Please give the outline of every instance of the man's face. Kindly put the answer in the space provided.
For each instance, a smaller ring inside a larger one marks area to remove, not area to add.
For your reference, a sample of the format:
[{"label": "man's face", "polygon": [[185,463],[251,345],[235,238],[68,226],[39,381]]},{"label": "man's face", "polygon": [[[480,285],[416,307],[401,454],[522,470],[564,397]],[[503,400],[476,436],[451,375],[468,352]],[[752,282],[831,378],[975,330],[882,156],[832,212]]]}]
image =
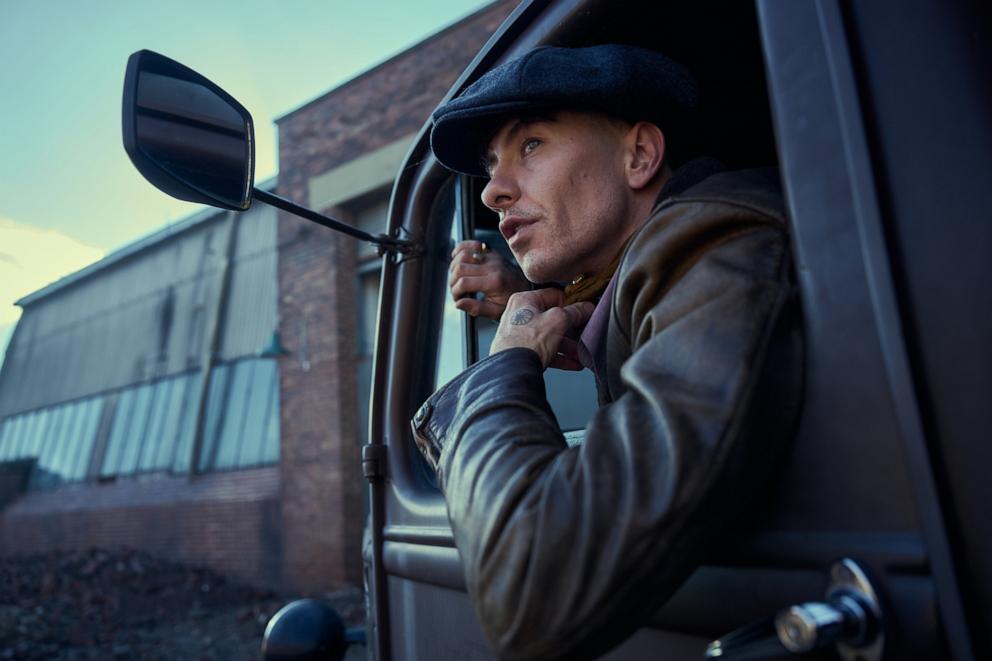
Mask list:
[{"label": "man's face", "polygon": [[486,161],[491,178],[482,194],[482,202],[500,215],[500,230],[527,276],[532,282],[564,281],[605,268],[622,246],[627,234],[623,229],[630,213],[631,197],[624,170],[624,147],[625,125],[593,113],[561,112],[547,118],[513,119],[505,123],[490,142]]}]

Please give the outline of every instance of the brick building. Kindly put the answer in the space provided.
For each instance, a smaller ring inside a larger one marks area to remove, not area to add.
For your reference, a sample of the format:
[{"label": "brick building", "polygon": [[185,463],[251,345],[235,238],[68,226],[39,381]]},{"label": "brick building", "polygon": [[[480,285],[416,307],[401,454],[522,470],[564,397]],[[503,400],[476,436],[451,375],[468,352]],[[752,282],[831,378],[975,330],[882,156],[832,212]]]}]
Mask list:
[{"label": "brick building", "polygon": [[[24,310],[0,373],[0,554],[11,554],[58,548],[126,545],[214,569],[261,584],[308,593],[360,583],[360,550],[366,507],[359,457],[365,434],[379,261],[367,245],[258,204],[241,215],[207,209],[18,301]],[[392,179],[416,132],[467,63],[516,4],[499,0],[279,119],[280,176],[266,186],[279,194],[377,233],[383,229]],[[277,339],[287,351],[272,351]]]}]

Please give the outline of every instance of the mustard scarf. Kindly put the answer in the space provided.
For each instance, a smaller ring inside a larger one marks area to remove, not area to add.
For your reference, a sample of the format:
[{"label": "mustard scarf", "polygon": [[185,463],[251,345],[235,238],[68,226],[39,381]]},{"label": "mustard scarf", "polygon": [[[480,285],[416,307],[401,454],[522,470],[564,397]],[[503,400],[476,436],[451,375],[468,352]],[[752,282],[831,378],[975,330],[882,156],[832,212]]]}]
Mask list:
[{"label": "mustard scarf", "polygon": [[565,305],[586,301],[597,303],[608,285],[618,267],[627,245],[629,238],[620,249],[606,269],[596,274],[587,276],[582,274],[564,288],[565,300]]}]

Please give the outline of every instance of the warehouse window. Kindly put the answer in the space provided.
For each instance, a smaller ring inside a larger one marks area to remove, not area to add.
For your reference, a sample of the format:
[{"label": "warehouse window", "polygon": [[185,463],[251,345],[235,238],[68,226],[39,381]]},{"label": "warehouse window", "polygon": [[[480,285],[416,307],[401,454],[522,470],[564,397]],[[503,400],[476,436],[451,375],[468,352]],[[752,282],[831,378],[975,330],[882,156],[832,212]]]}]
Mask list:
[{"label": "warehouse window", "polygon": [[[109,403],[108,416],[112,416],[99,464],[99,477],[104,479],[149,472],[187,472],[195,429],[200,373],[194,372],[123,389],[116,394],[90,398],[8,417],[0,425],[0,461],[35,458],[37,462],[30,481],[31,488],[40,489],[88,478],[104,406]],[[220,365],[214,368],[206,404],[204,436],[197,468],[202,472],[243,468],[279,462],[279,387],[276,361],[252,358]]]},{"label": "warehouse window", "polygon": [[7,418],[0,427],[0,461],[33,458],[37,461],[30,483],[32,488],[45,488],[68,482],[85,479],[97,432],[98,423],[104,404],[104,397],[94,397],[18,415]]},{"label": "warehouse window", "polygon": [[277,462],[279,454],[279,389],[276,361],[253,358],[221,366],[215,369],[211,383],[204,437],[198,465],[200,471],[237,469]]}]

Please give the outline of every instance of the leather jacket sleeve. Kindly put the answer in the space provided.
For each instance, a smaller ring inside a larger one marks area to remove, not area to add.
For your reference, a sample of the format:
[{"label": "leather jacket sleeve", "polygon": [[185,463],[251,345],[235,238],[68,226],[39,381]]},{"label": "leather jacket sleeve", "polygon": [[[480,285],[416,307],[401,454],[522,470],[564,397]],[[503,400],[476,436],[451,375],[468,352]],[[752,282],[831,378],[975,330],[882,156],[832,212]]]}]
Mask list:
[{"label": "leather jacket sleeve", "polygon": [[471,367],[432,396],[414,421],[417,445],[437,472],[470,593],[486,635],[503,659],[587,658],[597,656],[642,625],[690,573],[715,535],[741,515],[750,495],[767,477],[767,468],[792,431],[800,385],[795,350],[773,360],[768,348],[796,330],[786,237],[779,220],[728,202],[686,203],[647,223],[627,247],[611,309],[611,343],[630,346],[611,392],[613,401],[595,412],[580,446],[568,448],[546,399],[540,360],[529,348],[497,353]]}]

